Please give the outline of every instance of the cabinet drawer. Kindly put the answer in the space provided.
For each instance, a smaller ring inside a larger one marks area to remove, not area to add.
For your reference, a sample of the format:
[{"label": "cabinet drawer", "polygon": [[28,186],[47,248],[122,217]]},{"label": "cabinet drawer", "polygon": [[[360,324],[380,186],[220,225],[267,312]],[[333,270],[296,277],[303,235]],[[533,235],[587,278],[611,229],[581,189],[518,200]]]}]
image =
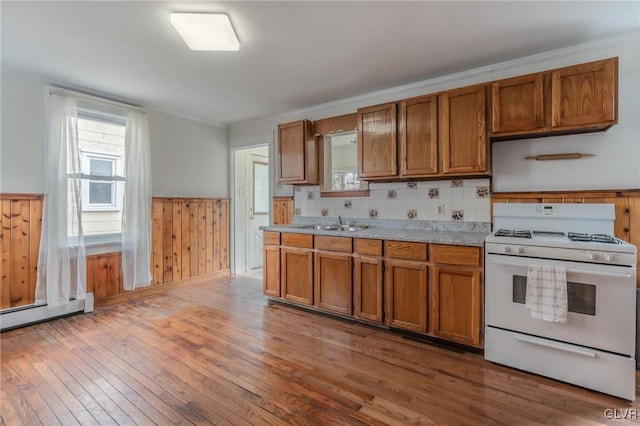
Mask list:
[{"label": "cabinet drawer", "polygon": [[481,249],[478,247],[452,246],[448,245],[436,245],[432,244],[430,247],[430,258],[435,263],[466,266],[481,266]]},{"label": "cabinet drawer", "polygon": [[385,253],[387,257],[411,260],[426,261],[427,259],[427,244],[425,243],[404,242],[398,241],[385,241]]},{"label": "cabinet drawer", "polygon": [[354,253],[365,255],[382,256],[382,240],[367,239],[355,238],[354,241]]},{"label": "cabinet drawer", "polygon": [[282,233],[281,237],[282,241],[282,245],[287,246],[306,248],[313,248],[313,235],[309,234],[284,233]]},{"label": "cabinet drawer", "polygon": [[352,238],[348,237],[317,236],[315,236],[315,248],[321,250],[334,251],[352,253]]},{"label": "cabinet drawer", "polygon": [[280,243],[280,234],[279,232],[267,231],[263,231],[263,240],[264,244],[269,245],[279,245]]}]

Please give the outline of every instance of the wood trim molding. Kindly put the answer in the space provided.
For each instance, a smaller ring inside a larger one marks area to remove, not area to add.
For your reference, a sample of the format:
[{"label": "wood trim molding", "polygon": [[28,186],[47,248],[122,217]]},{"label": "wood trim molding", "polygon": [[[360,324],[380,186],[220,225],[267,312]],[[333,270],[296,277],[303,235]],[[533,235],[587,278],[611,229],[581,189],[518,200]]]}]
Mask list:
[{"label": "wood trim molding", "polygon": [[36,193],[30,194],[32,193],[0,193],[0,200],[40,200],[44,198],[44,194]]},{"label": "wood trim molding", "polygon": [[231,198],[227,197],[184,197],[164,196],[153,196],[151,199],[161,201],[180,201],[185,200],[192,201],[205,201],[210,200],[231,201]]},{"label": "wood trim molding", "polygon": [[497,198],[540,198],[544,196],[551,198],[574,197],[578,196],[583,198],[606,197],[640,197],[640,189],[610,189],[608,190],[579,190],[557,191],[545,191],[509,192],[492,192],[491,196]]},{"label": "wood trim molding", "polygon": [[369,188],[364,190],[360,190],[340,191],[321,191],[320,194],[321,198],[340,197],[370,197],[370,192]]}]

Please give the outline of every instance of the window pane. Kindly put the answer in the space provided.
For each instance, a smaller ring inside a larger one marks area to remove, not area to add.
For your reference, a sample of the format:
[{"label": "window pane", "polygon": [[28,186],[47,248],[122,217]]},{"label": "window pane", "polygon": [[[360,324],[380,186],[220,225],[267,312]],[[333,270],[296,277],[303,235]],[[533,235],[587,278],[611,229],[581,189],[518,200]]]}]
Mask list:
[{"label": "window pane", "polygon": [[90,159],[90,174],[100,176],[113,176],[113,161],[104,159]]},{"label": "window pane", "polygon": [[[567,288],[568,311],[581,314],[585,314],[594,316],[596,313],[596,285],[577,283],[567,281]],[[512,302],[526,304],[526,298],[527,276],[514,275],[512,282]]]},{"label": "window pane", "polygon": [[89,182],[89,204],[113,204],[112,193],[113,183],[95,182]]},{"label": "window pane", "polygon": [[[83,154],[83,173],[104,176],[123,175],[123,167],[125,159],[124,143],[125,125],[94,118],[99,116],[99,112],[89,116],[83,116],[79,111],[78,126],[78,134],[80,149]],[[125,188],[124,182],[117,182],[93,180],[82,180],[82,225],[85,236],[118,233],[122,231],[122,213],[121,209]]]},{"label": "window pane", "polygon": [[259,162],[254,162],[254,214],[267,214],[269,211],[268,164]]}]

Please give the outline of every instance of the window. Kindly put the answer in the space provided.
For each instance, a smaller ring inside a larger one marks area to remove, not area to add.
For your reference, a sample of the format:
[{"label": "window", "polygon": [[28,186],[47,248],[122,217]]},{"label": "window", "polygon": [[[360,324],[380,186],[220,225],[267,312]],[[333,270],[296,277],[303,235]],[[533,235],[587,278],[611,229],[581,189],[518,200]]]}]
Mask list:
[{"label": "window", "polygon": [[82,188],[83,210],[95,212],[98,211],[116,211],[121,209],[121,188],[122,184],[117,181],[119,173],[120,156],[110,156],[100,153],[81,152],[82,162],[82,173],[88,177],[82,181]]},{"label": "window", "polygon": [[84,235],[91,241],[96,242],[107,240],[110,235],[114,237],[122,232],[122,207],[125,189],[124,178],[124,151],[125,117],[85,108],[78,107],[78,136],[81,161],[81,181],[82,223]]}]

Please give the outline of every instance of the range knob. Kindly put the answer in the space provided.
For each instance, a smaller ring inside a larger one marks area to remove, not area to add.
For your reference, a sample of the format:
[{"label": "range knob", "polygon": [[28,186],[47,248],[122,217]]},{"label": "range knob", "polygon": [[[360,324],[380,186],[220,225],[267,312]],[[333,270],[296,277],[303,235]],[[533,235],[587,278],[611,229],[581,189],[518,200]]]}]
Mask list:
[{"label": "range knob", "polygon": [[604,254],[603,257],[604,261],[610,262],[614,260],[615,259],[615,255],[609,254]]},{"label": "range knob", "polygon": [[506,245],[503,249],[504,252],[507,253],[511,253],[512,249],[511,251],[511,247],[507,246]]},{"label": "range knob", "polygon": [[590,252],[586,254],[586,258],[589,260],[597,260],[598,257],[596,253],[592,253]]},{"label": "range knob", "polygon": [[518,247],[517,249],[517,253],[519,254],[523,254],[525,251],[524,247]]}]

